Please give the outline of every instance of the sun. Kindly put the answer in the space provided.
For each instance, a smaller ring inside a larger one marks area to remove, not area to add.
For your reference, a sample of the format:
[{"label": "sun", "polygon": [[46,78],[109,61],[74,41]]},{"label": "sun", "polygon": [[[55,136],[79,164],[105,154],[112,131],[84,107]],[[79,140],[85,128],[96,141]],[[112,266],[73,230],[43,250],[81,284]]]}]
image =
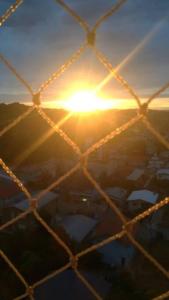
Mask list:
[{"label": "sun", "polygon": [[95,91],[91,90],[82,90],[76,92],[62,103],[64,109],[77,113],[88,113],[103,110],[109,109],[110,104],[106,101],[104,99],[100,98],[97,96]]}]

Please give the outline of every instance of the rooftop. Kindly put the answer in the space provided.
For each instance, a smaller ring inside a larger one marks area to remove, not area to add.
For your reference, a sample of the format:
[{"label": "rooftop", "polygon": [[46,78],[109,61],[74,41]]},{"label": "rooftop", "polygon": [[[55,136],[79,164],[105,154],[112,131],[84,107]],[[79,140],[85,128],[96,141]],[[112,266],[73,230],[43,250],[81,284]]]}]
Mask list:
[{"label": "rooftop", "polygon": [[[62,273],[58,275],[46,282],[41,285],[35,289],[35,295],[37,300],[45,300],[43,299],[53,300],[57,299],[62,300],[69,298],[69,300],[93,300],[93,296],[91,293],[79,279],[73,270],[67,270]],[[109,291],[111,287],[111,285],[100,276],[96,274],[91,273],[87,272],[83,272],[84,277],[96,288],[100,295],[104,298],[107,294]]]},{"label": "rooftop", "polygon": [[123,259],[127,260],[128,261],[132,258],[134,251],[134,249],[132,245],[125,245],[124,243],[120,243],[122,242],[115,240],[117,241],[112,241],[112,242],[108,244],[103,247],[99,248],[97,251],[103,255],[103,261],[106,263],[110,264],[111,266],[115,265],[119,265],[121,264]]},{"label": "rooftop", "polygon": [[136,181],[137,180],[144,174],[144,170],[142,169],[137,168],[135,169],[134,169],[132,173],[126,178],[129,180]]},{"label": "rooftop", "polygon": [[144,190],[145,189],[141,190],[137,190],[132,192],[129,196],[127,200],[129,201],[133,201],[142,200],[149,203],[154,204],[155,204],[158,198],[158,193],[153,192],[148,190]]},{"label": "rooftop", "polygon": [[80,215],[70,215],[63,218],[60,224],[65,230],[69,236],[71,238],[77,241],[77,242],[81,242],[89,233],[92,229],[96,226],[97,222],[95,219],[82,215],[78,214]]},{"label": "rooftop", "polygon": [[[38,203],[38,208],[41,208],[57,197],[57,194],[53,192],[49,192],[47,193],[43,196],[41,198],[39,202]],[[23,200],[18,203],[14,204],[14,208],[15,207],[23,211],[27,210],[29,207],[29,203],[27,199],[25,199]],[[36,195],[33,196],[36,197],[37,193]]]},{"label": "rooftop", "polygon": [[120,199],[124,198],[126,196],[127,192],[124,188],[118,187],[110,187],[106,189],[106,193],[111,197],[117,198]]},{"label": "rooftop", "polygon": [[157,175],[163,174],[168,175],[169,175],[169,168],[162,168],[157,171]]}]

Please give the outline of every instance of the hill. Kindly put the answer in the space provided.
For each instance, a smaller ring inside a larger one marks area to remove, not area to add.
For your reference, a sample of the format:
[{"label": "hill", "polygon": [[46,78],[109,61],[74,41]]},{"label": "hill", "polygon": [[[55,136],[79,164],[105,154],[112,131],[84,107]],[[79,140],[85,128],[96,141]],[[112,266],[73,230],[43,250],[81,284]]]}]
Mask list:
[{"label": "hill", "polygon": [[[57,134],[50,134],[50,129],[48,125],[38,114],[36,111],[34,111],[15,127],[1,137],[0,142],[0,154],[8,163],[15,164],[17,161],[25,152],[29,154],[24,161],[25,163],[44,160],[53,157],[64,157],[68,158],[74,156],[74,154],[70,147]],[[61,128],[83,149],[103,137],[114,129],[120,126],[126,122],[136,114],[136,110],[112,110],[85,115],[79,115],[77,114],[70,118]],[[18,116],[27,110],[28,106],[19,103],[7,104],[2,103],[0,106],[0,129],[2,129],[9,124]],[[164,111],[150,110],[148,115],[154,127],[163,134],[167,133],[169,129],[168,119],[169,121],[169,111]],[[115,142],[120,139],[129,134],[137,134],[141,131],[145,131],[147,135],[147,138],[152,137],[147,131],[142,123],[140,122],[134,126],[135,130],[134,132],[132,128],[115,139]],[[63,110],[53,109],[45,109],[46,112],[54,122],[57,122],[65,116],[67,112]],[[47,139],[45,137],[49,135]]]}]

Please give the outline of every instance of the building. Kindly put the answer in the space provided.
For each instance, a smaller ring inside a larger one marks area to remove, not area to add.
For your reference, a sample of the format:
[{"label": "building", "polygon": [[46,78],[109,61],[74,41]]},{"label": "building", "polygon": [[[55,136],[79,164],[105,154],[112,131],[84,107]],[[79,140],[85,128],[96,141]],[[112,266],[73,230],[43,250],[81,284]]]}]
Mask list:
[{"label": "building", "polygon": [[111,266],[112,267],[127,267],[129,264],[133,256],[134,252],[134,247],[130,244],[127,245],[123,243],[119,240],[115,240],[107,244],[103,247],[100,247],[97,251],[102,254],[102,258],[103,262]]},{"label": "building", "polygon": [[70,239],[74,240],[79,243],[83,241],[88,234],[93,230],[97,223],[98,222],[94,219],[83,215],[79,215],[75,214],[77,215],[69,215],[64,217],[59,221],[58,225],[64,229],[70,238]]},{"label": "building", "polygon": [[149,161],[148,164],[147,168],[152,172],[154,172],[161,168],[164,162],[163,161],[157,154],[154,154]]},{"label": "building", "polygon": [[91,191],[77,192],[74,191],[70,192],[70,196],[68,199],[64,199],[60,197],[59,198],[57,202],[57,209],[60,214],[80,214],[85,215],[96,218],[104,212],[107,206],[106,202],[101,201],[97,201],[97,198],[92,189]]},{"label": "building", "polygon": [[133,168],[145,168],[145,167],[147,163],[147,156],[146,154],[136,153],[132,154],[134,153],[129,153],[127,159],[127,164]]},{"label": "building", "polygon": [[88,168],[92,174],[94,174],[96,178],[99,178],[102,174],[106,174],[107,176],[113,174],[117,170],[118,166],[119,165],[118,160],[109,160],[105,161],[93,160],[88,162]]},{"label": "building", "polygon": [[[102,260],[103,262],[111,267],[126,267],[129,263],[134,253],[134,249],[130,242],[129,241],[126,236],[125,236],[120,239],[121,240],[116,240],[109,243],[104,246],[97,249],[98,252],[102,254]],[[91,235],[91,240],[93,244],[95,244],[102,241],[103,240],[115,235],[121,232],[123,224],[119,217],[111,210],[107,208],[107,211],[103,214],[101,219],[96,226],[93,231]],[[133,229],[131,234],[135,235],[135,233]]]},{"label": "building", "polygon": [[105,190],[106,194],[119,206],[123,206],[124,204],[127,193],[127,190],[123,189],[125,188],[117,187],[110,187],[106,189]]},{"label": "building", "polygon": [[169,229],[168,231],[169,225],[169,207],[167,206],[165,206],[155,212],[151,215],[143,220],[143,222],[141,222],[138,228],[137,234],[138,238],[142,238],[140,239],[149,241],[153,240],[156,238],[161,238],[165,240],[169,241]]},{"label": "building", "polygon": [[[76,160],[70,159],[63,159],[61,158],[55,159],[54,158],[47,161],[42,162],[31,165],[25,166],[19,169],[19,175],[22,180],[23,181],[27,182],[28,186],[34,190],[38,189],[42,189],[51,184],[55,180],[61,176],[69,170],[74,166],[77,164]],[[60,187],[58,186],[54,188],[55,191],[60,189]]]},{"label": "building", "polygon": [[[68,298],[70,300],[93,300],[93,296],[91,292],[85,286],[82,282],[77,276],[73,270],[69,269],[63,272],[62,272],[58,275],[43,283],[35,289],[35,298],[38,300],[45,300],[43,299],[53,300],[55,299],[64,300]],[[99,274],[83,271],[83,275],[86,279],[98,292],[101,297],[101,298],[105,298],[111,288],[111,284],[109,283]]]},{"label": "building", "polygon": [[133,211],[141,209],[148,206],[152,205],[156,203],[158,199],[159,194],[148,190],[144,190],[144,189],[142,190],[137,190],[132,192],[127,199],[128,205],[128,209],[131,211]]},{"label": "building", "polygon": [[127,176],[127,180],[134,182],[137,182],[138,181],[143,177],[144,173],[144,169],[141,169],[137,168],[133,170],[132,173],[131,172],[129,176]]},{"label": "building", "polygon": [[[102,215],[98,221],[98,222],[91,235],[91,240],[99,241],[114,235],[121,232],[123,225],[123,224],[121,220],[113,210],[109,208],[107,208],[107,209]],[[128,242],[128,238],[127,240],[125,236],[120,240],[123,240],[124,243]],[[134,228],[132,228],[132,234],[135,235],[135,231],[136,227]]]},{"label": "building", "polygon": [[[20,214],[26,211],[29,207],[29,200],[25,198],[25,195],[22,195],[22,198],[18,201],[14,201],[15,199],[12,201],[8,201],[8,203],[4,206],[2,211],[1,220],[2,224],[16,217]],[[57,206],[56,202],[57,198],[57,194],[56,194],[52,192],[48,192],[39,200],[37,209],[39,210],[46,215],[50,217],[55,213],[56,213]],[[9,230],[12,230],[16,228],[25,228],[26,226],[30,226],[35,225],[35,218],[31,215],[33,214],[29,214],[26,218],[15,223],[12,227],[10,226]],[[35,194],[34,197],[36,196]]]},{"label": "building", "polygon": [[169,168],[162,168],[158,170],[156,174],[156,178],[159,180],[169,180]]},{"label": "building", "polygon": [[108,208],[102,215],[99,222],[98,223],[94,229],[94,230],[92,233],[91,240],[95,239],[96,241],[113,235],[119,233],[122,229],[122,224],[121,220],[117,216],[112,210]]},{"label": "building", "polygon": [[[47,192],[46,194],[42,196],[38,203],[37,209],[43,211],[41,210],[45,210],[45,212],[52,216],[56,211],[57,208],[57,204],[56,204],[58,196],[56,193],[52,192]],[[14,204],[13,207],[14,207],[22,212],[26,211],[29,207],[29,201],[27,199],[23,199],[23,200],[19,202]],[[40,192],[40,191],[32,196],[35,198],[36,198],[36,194],[37,196]]]},{"label": "building", "polygon": [[14,203],[16,203],[25,197],[25,195],[21,192],[19,188],[13,181],[10,177],[1,172],[0,175],[0,216],[2,213],[2,209]]},{"label": "building", "polygon": [[29,181],[35,180],[39,178],[44,174],[46,173],[50,175],[51,177],[55,177],[57,171],[58,165],[58,163],[56,159],[52,158],[52,159],[38,163],[20,168],[20,173],[22,178],[24,178],[24,180]]},{"label": "building", "polygon": [[90,189],[92,190],[76,191],[70,191],[70,197],[72,200],[83,201],[84,201],[84,202],[88,200],[92,201],[94,196],[94,189]]},{"label": "building", "polygon": [[167,205],[158,210],[154,213],[150,219],[149,224],[148,223],[150,231],[153,231],[155,237],[160,237],[164,239],[165,240],[169,241],[169,206]]}]

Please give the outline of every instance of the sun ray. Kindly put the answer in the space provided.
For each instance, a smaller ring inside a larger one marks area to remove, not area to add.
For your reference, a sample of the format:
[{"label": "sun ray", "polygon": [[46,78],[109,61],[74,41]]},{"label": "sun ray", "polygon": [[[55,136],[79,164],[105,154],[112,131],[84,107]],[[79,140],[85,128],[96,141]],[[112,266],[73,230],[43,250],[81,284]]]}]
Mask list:
[{"label": "sun ray", "polygon": [[[144,48],[144,47],[155,35],[162,27],[163,26],[166,19],[166,18],[156,24],[148,33],[138,45],[125,57],[119,65],[115,67],[114,72],[115,73],[117,72],[129,62],[140,50]],[[96,92],[100,91],[113,77],[113,74],[111,73],[95,88]]]},{"label": "sun ray", "polygon": [[[46,132],[29,147],[17,157],[16,156],[14,168],[16,169],[17,168],[26,161],[26,159],[49,139],[55,132],[53,128],[51,128]],[[72,115],[72,112],[71,112],[65,116],[62,120],[57,123],[56,122],[56,127],[61,127],[61,125],[65,123],[67,119],[68,120]]]}]

